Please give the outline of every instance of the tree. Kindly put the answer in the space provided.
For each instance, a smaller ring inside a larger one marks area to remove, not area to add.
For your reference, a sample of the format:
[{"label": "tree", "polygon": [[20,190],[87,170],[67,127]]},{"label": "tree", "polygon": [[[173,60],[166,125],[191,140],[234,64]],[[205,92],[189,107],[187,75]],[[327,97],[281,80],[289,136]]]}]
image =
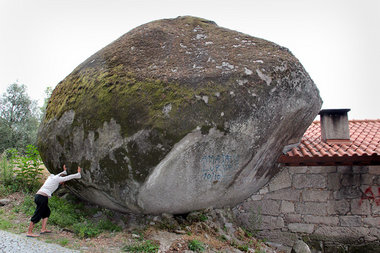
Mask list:
[{"label": "tree", "polygon": [[35,144],[38,129],[40,116],[36,101],[30,99],[26,92],[26,85],[15,83],[10,85],[0,100],[0,152],[2,152],[6,149],[12,147],[19,149],[21,149],[29,144]]},{"label": "tree", "polygon": [[43,106],[40,108],[41,112],[41,121],[42,121],[45,115],[47,106],[50,98],[52,94],[53,90],[53,88],[49,86],[50,87],[46,87],[45,92],[46,97],[45,97]]}]

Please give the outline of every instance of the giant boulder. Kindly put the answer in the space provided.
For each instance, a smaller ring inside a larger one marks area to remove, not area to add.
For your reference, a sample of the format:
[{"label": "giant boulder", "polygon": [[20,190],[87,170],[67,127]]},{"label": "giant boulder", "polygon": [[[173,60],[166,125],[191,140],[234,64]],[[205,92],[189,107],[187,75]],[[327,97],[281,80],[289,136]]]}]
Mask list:
[{"label": "giant boulder", "polygon": [[202,208],[232,206],[244,200],[263,186],[277,171],[275,163],[285,146],[297,143],[320,109],[322,101],[315,85],[298,60],[285,48],[268,41],[217,26],[214,22],[192,17],[179,17],[175,19],[158,20],[133,29],[83,62],[55,88],[49,101],[46,114],[38,135],[38,146],[42,159],[50,172],[57,174],[65,163],[73,174],[78,164],[83,168],[82,179],[72,181],[67,185],[74,193],[83,199],[120,211],[142,213],[183,213]]}]

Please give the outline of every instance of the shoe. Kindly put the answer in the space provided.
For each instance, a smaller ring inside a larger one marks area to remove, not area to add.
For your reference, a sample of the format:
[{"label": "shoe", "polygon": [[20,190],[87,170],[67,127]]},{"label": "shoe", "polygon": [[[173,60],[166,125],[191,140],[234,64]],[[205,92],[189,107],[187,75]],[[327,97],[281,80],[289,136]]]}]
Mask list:
[{"label": "shoe", "polygon": [[47,230],[45,231],[39,233],[42,234],[52,233],[52,231]]}]

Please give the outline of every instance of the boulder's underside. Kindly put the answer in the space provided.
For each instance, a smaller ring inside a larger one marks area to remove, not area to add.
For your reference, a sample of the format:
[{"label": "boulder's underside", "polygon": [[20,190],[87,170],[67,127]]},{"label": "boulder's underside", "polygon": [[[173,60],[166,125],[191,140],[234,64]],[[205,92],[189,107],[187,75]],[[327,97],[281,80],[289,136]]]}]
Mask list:
[{"label": "boulder's underside", "polygon": [[322,103],[317,88],[298,60],[285,48],[264,40],[217,26],[214,22],[194,17],[179,17],[175,19],[158,20],[135,28],[93,55],[80,65],[55,88],[49,102],[46,114],[38,134],[38,146],[42,159],[50,172],[58,173],[65,163],[73,173],[78,165],[83,167],[82,180],[72,180],[67,186],[81,198],[115,210],[140,213],[184,213],[201,208],[232,206],[244,200],[263,186],[277,171],[276,161],[285,146],[297,143],[320,109]]}]

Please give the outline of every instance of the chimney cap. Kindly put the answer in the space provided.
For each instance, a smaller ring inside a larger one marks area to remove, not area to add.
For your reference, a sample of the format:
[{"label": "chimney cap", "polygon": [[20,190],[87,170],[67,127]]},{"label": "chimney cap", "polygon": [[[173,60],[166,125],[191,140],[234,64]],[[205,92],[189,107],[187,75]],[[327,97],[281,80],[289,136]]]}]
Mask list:
[{"label": "chimney cap", "polygon": [[319,112],[319,115],[344,115],[352,109],[324,109]]}]

